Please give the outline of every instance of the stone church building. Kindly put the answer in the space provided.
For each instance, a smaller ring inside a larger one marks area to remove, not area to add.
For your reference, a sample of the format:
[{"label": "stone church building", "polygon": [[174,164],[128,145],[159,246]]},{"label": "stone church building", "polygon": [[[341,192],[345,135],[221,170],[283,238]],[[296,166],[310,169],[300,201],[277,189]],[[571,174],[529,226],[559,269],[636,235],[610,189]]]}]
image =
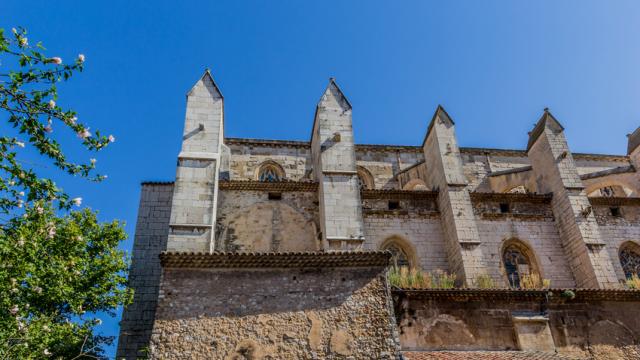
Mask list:
[{"label": "stone church building", "polygon": [[[317,105],[308,142],[230,138],[224,136],[224,97],[208,70],[187,94],[186,116],[175,181],[142,183],[129,282],[136,295],[123,314],[117,354],[118,359],[404,359],[623,359],[640,357],[640,294],[629,282],[640,268],[640,128],[629,134],[627,155],[574,154],[568,146],[562,124],[546,109],[531,132],[525,149],[459,148],[454,119],[441,107],[436,108],[421,146],[354,144],[351,104],[332,78]],[[389,269],[416,268],[427,274],[451,274],[456,286],[425,288],[390,285]],[[525,279],[543,279],[538,287],[525,286]]]}]

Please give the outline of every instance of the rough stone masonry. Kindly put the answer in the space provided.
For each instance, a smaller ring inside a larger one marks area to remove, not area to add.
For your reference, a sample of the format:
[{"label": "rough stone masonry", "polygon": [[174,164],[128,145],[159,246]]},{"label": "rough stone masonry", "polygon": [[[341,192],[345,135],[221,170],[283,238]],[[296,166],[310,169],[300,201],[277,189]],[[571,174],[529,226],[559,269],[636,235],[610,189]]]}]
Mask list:
[{"label": "rough stone masonry", "polygon": [[[561,122],[545,109],[521,150],[459,147],[454,118],[440,105],[429,121],[422,145],[364,145],[355,143],[352,106],[333,78],[318,101],[308,142],[224,137],[224,96],[208,70],[187,94],[185,122],[175,181],[142,183],[129,284],[135,291],[134,302],[123,311],[117,358],[290,359],[399,359],[403,352],[415,359],[434,351],[490,351],[507,356],[513,352],[540,352],[544,358],[565,355],[575,358],[623,358],[631,356],[640,339],[637,311],[640,307],[637,290],[627,288],[640,269],[640,128],[629,134],[627,155],[572,153]],[[389,289],[387,266],[404,266],[432,273],[454,274],[457,288],[443,294],[441,289]],[[550,282],[551,291],[524,289],[522,280],[534,275]],[[491,289],[477,289],[491,283]]]}]

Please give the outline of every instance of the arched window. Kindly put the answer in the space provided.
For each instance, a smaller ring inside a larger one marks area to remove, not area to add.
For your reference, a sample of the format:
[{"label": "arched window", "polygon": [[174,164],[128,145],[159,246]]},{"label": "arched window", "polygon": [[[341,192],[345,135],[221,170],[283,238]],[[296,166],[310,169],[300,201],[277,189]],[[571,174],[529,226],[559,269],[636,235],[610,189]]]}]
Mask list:
[{"label": "arched window", "polygon": [[404,250],[395,244],[389,244],[385,250],[392,252],[392,266],[397,268],[404,267],[410,267],[409,259],[407,255]]},{"label": "arched window", "polygon": [[267,161],[260,166],[257,176],[258,181],[267,182],[276,182],[284,180],[284,171],[281,166],[276,163],[272,161]]},{"label": "arched window", "polygon": [[621,247],[619,254],[620,262],[622,266],[626,278],[630,278],[634,275],[640,275],[640,246],[636,244],[632,243],[627,243]]},{"label": "arched window", "polygon": [[360,190],[364,190],[373,189],[374,187],[373,177],[367,169],[361,166],[357,166],[357,174],[358,186]]},{"label": "arched window", "polygon": [[502,253],[502,259],[506,275],[510,286],[514,288],[521,288],[521,280],[523,276],[527,276],[538,273],[531,251],[523,244],[519,242],[512,241],[505,246]]},{"label": "arched window", "polygon": [[404,185],[403,190],[428,190],[428,189],[424,181],[420,179],[412,179]]},{"label": "arched window", "polygon": [[391,262],[392,266],[399,268],[404,267],[411,268],[416,266],[415,252],[410,244],[406,240],[396,236],[393,236],[384,241],[379,249],[390,251],[392,255]]},{"label": "arched window", "polygon": [[528,192],[527,188],[523,185],[518,185],[506,191],[506,193],[525,194],[529,193]]}]

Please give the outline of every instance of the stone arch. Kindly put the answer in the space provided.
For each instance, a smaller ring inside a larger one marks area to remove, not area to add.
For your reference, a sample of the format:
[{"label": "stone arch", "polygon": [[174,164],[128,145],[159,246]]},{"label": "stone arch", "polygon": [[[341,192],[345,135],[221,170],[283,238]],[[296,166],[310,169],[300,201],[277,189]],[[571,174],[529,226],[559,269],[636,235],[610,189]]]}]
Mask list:
[{"label": "stone arch", "polygon": [[[638,196],[638,189],[631,185],[617,179],[610,179],[597,181],[587,185],[586,192],[589,197],[607,197],[611,196],[618,197],[623,197]],[[610,194],[607,192],[611,192]]]},{"label": "stone arch", "polygon": [[509,193],[526,194],[530,192],[528,188],[524,184],[521,184],[517,185],[511,185],[503,190],[502,192],[505,193]]},{"label": "stone arch", "polygon": [[387,250],[391,251],[393,255],[392,260],[394,262],[393,266],[406,266],[410,268],[419,267],[417,254],[415,249],[411,242],[398,235],[394,235],[385,239],[380,246],[380,250]]},{"label": "stone arch", "polygon": [[361,190],[368,190],[375,189],[374,179],[372,175],[369,170],[362,166],[357,166],[356,168],[358,179],[358,183]]},{"label": "stone arch", "polygon": [[428,190],[428,188],[425,182],[421,179],[420,179],[414,178],[416,179],[412,179],[406,183],[403,187],[403,190]]},{"label": "stone arch", "polygon": [[501,267],[506,277],[507,283],[510,287],[519,288],[521,277],[525,275],[537,274],[542,280],[543,276],[537,257],[531,246],[524,241],[516,238],[512,238],[505,241],[502,245],[500,251]]},{"label": "stone arch", "polygon": [[220,240],[225,251],[238,252],[290,252],[315,251],[319,250],[319,242],[317,238],[317,227],[314,221],[285,203],[271,201],[256,203],[240,209],[226,217],[221,226]]},{"label": "stone arch", "polygon": [[[611,345],[615,347],[629,346],[635,344],[637,340],[634,332],[621,323],[606,319],[604,320],[600,320],[590,325],[588,329],[588,337],[590,346],[605,345]],[[611,350],[609,347],[607,350]]]},{"label": "stone arch", "polygon": [[631,241],[627,241],[620,246],[618,254],[620,263],[626,278],[631,278],[634,274],[640,276],[640,246],[638,243]]},{"label": "stone arch", "polygon": [[259,165],[256,170],[255,179],[259,181],[268,182],[275,182],[285,180],[286,176],[285,172],[282,166],[276,162],[272,160],[266,160]]}]

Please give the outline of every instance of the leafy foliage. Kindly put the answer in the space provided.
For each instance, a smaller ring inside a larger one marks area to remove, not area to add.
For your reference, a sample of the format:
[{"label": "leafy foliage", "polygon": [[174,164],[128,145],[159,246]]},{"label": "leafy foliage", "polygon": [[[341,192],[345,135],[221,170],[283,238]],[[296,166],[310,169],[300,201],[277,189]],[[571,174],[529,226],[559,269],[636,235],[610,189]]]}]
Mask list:
[{"label": "leafy foliage", "polygon": [[56,103],[58,95],[56,83],[68,80],[76,71],[82,71],[85,58],[80,54],[72,64],[63,64],[60,57],[47,57],[44,53],[45,48],[39,43],[34,47],[30,46],[25,29],[12,29],[12,35],[5,34],[4,28],[0,30],[0,68],[13,62],[19,70],[0,71],[0,108],[8,114],[8,122],[20,135],[16,137],[0,136],[0,192],[4,193],[0,201],[0,213],[8,213],[13,209],[23,206],[25,202],[40,200],[57,201],[60,208],[69,209],[78,199],[71,199],[49,179],[40,178],[32,169],[24,167],[18,156],[18,151],[28,145],[50,160],[57,168],[69,174],[84,177],[94,181],[102,181],[105,177],[94,173],[95,161],[90,161],[85,164],[74,163],[65,156],[59,143],[51,136],[55,127],[68,128],[76,134],[85,148],[90,151],[99,151],[115,140],[113,136],[102,136],[99,131],[95,131],[95,135],[91,134],[89,127],[78,121],[76,111],[66,110]]},{"label": "leafy foliage", "polygon": [[[43,358],[70,359],[103,357],[102,346],[114,340],[95,333],[95,328],[102,321],[89,314],[101,312],[113,315],[116,308],[131,301],[132,292],[125,287],[129,259],[116,247],[127,237],[120,222],[98,223],[97,214],[89,210],[69,211],[72,205],[81,206],[81,198],[72,199],[50,179],[39,176],[33,169],[26,166],[20,151],[34,150],[60,171],[98,182],[107,178],[95,173],[95,159],[81,165],[69,160],[58,141],[52,137],[54,130],[66,129],[76,134],[83,149],[93,152],[100,151],[116,139],[112,136],[102,136],[98,130],[93,135],[86,125],[78,121],[76,112],[59,106],[57,83],[68,80],[75,72],[82,71],[85,59],[81,54],[70,64],[64,64],[60,57],[49,57],[44,54],[45,48],[39,43],[31,47],[25,29],[12,29],[10,35],[0,28],[0,114],[5,115],[8,125],[0,138],[0,214],[7,219],[0,226],[0,359],[39,359]],[[14,70],[5,70],[8,65]]]},{"label": "leafy foliage", "polygon": [[0,295],[0,358],[41,358],[48,354],[55,357],[72,358],[83,353],[94,355],[100,355],[100,344],[110,340],[93,334],[93,329],[100,321],[85,314],[103,311],[110,313],[119,305],[128,303],[131,299],[131,292],[125,287],[128,262],[123,251],[117,249],[118,243],[127,237],[121,225],[117,221],[102,224],[98,223],[96,214],[88,210],[75,211],[64,217],[56,217],[51,208],[38,205],[27,209],[25,216],[12,219],[0,232]]}]

